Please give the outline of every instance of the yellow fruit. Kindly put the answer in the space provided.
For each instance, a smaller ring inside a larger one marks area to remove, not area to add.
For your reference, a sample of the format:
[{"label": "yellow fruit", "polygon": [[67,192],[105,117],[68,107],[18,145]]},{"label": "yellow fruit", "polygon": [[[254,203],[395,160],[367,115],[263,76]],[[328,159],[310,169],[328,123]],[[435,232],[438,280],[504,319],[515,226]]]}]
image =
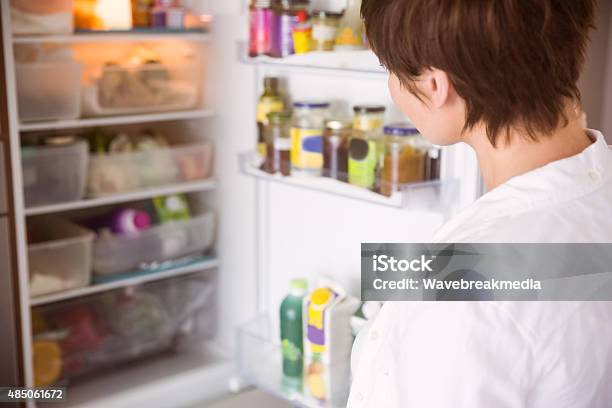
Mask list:
[{"label": "yellow fruit", "polygon": [[62,365],[61,350],[57,342],[50,341],[35,341],[33,347],[34,373],[34,382],[37,387],[44,387],[52,384],[59,379],[62,371]]}]

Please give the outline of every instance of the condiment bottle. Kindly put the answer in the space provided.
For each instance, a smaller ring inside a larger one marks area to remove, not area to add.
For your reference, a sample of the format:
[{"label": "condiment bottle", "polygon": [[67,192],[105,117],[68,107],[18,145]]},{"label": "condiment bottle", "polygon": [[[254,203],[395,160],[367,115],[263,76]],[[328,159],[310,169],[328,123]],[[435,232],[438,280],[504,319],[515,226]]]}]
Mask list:
[{"label": "condiment bottle", "polygon": [[271,47],[271,26],[272,12],[270,0],[252,0],[249,10],[250,25],[249,48],[249,57],[255,57],[261,55],[266,55],[270,53]]},{"label": "condiment bottle", "polygon": [[424,181],[425,166],[424,162],[425,154],[422,148],[422,140],[418,130],[409,124],[403,123],[389,125],[384,127],[384,157],[381,172],[380,192],[385,195],[390,196],[396,191],[400,191],[403,184]]},{"label": "condiment bottle", "polygon": [[310,45],[312,38],[312,24],[308,20],[308,13],[304,10],[297,13],[298,22],[293,29],[293,33],[294,53],[299,54],[308,53],[310,50]]},{"label": "condiment bottle", "polygon": [[381,149],[380,145],[381,141],[381,132],[384,119],[385,107],[381,105],[359,105],[354,107],[353,133],[349,145],[348,176],[349,183],[366,188],[371,189],[375,188],[377,171],[380,160]]},{"label": "condiment bottle", "polygon": [[265,148],[264,128],[268,123],[267,115],[272,112],[278,112],[284,110],[284,102],[279,90],[279,78],[275,77],[266,77],[264,80],[264,91],[260,97],[257,106],[257,112],[256,114],[258,130],[258,152],[262,157],[266,157]]},{"label": "condiment bottle", "polygon": [[348,50],[363,49],[363,24],[360,12],[362,0],[347,0],[347,5],[339,27],[335,45],[335,49],[340,50]]},{"label": "condiment bottle", "polygon": [[311,48],[311,50],[322,51],[333,51],[338,30],[340,19],[342,15],[339,13],[334,13],[320,10],[313,13],[313,17],[312,21],[313,25]]},{"label": "condiment bottle", "polygon": [[309,173],[315,175],[320,175],[323,167],[322,142],[322,137],[329,108],[329,103],[321,101],[298,101],[293,104],[293,115],[291,131],[291,156],[292,172],[295,170]]},{"label": "condiment bottle", "polygon": [[290,157],[291,140],[290,137],[290,129],[291,111],[282,111],[280,112],[272,112],[267,115],[268,119],[268,124],[265,129],[266,149],[266,159],[264,165],[264,170],[271,174],[280,173],[284,176],[289,176],[291,168]]},{"label": "condiment bottle", "polygon": [[305,11],[309,2],[302,0],[276,0],[274,4],[271,25],[271,43],[270,56],[280,58],[288,56],[294,53],[294,48],[293,31],[295,26],[299,23],[298,14]]},{"label": "condiment bottle", "polygon": [[327,121],[323,138],[323,176],[333,178],[344,182],[348,181],[348,146],[352,131],[352,124],[350,120],[334,119]]}]

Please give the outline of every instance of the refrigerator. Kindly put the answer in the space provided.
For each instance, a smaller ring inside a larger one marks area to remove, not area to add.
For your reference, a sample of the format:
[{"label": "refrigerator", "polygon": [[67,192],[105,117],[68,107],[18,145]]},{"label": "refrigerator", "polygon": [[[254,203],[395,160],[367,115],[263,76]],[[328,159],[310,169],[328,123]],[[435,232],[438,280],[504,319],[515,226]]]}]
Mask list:
[{"label": "refrigerator", "polygon": [[[249,4],[243,0],[195,0],[183,2],[207,25],[205,30],[123,30],[14,35],[10,1],[2,0],[3,87],[0,168],[0,182],[7,205],[3,205],[0,187],[0,266],[2,273],[3,322],[9,335],[2,339],[15,357],[1,374],[21,386],[65,386],[67,399],[58,406],[99,407],[198,407],[254,387],[296,406],[342,406],[283,388],[278,310],[293,278],[307,279],[311,290],[321,278],[331,279],[356,298],[360,295],[361,242],[428,242],[437,228],[484,192],[473,151],[463,145],[442,148],[440,180],[406,184],[390,197],[321,177],[283,177],[262,172],[254,155],[257,149],[256,108],[265,77],[277,77],[288,101],[311,99],[330,101],[334,115],[347,116],[357,104],[385,104],[387,123],[410,120],[394,107],[387,88],[388,75],[370,50],[314,52],[282,58],[248,56]],[[610,96],[600,84],[612,84],[606,62],[612,43],[609,39],[610,11],[604,3],[582,85],[587,113],[592,126],[612,134],[609,118]],[[118,208],[148,209],[155,197],[172,197],[175,205],[188,205],[191,216],[171,223],[154,225],[141,235],[118,239],[92,234],[87,226]],[[158,58],[165,64],[162,76],[176,82],[168,101],[136,101],[136,108],[125,108],[116,88],[105,104],[91,96],[104,79],[138,81],[159,79]],[[163,151],[96,151],[91,144],[104,131],[133,140],[146,140],[164,135]],[[343,10],[345,1],[312,1],[316,7]],[[150,61],[155,63],[134,73],[129,65],[133,60]],[[68,101],[50,102],[44,98],[57,91],[63,99],[73,95],[75,107]],[[48,278],[48,269],[58,265],[62,280]],[[32,54],[51,56],[33,68]],[[66,141],[70,143],[42,148],[43,140]],[[77,142],[83,137],[90,139],[88,148]],[[45,404],[28,402],[28,408]]]}]

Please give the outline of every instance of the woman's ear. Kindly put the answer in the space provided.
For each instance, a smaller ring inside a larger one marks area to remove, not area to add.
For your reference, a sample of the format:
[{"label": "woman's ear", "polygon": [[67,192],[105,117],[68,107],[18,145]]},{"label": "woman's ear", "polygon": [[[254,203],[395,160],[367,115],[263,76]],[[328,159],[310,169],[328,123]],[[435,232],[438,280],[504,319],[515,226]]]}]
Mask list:
[{"label": "woman's ear", "polygon": [[421,79],[422,90],[425,94],[430,102],[432,108],[441,108],[448,102],[450,94],[450,81],[446,72],[432,67],[422,74],[422,81]]}]

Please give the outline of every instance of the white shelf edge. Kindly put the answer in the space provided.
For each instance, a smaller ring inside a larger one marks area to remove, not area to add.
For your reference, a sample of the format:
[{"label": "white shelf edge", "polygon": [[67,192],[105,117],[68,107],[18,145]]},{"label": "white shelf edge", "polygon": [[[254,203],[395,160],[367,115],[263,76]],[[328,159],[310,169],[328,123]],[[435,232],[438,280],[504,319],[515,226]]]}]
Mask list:
[{"label": "white shelf edge", "polygon": [[195,109],[197,110],[178,111],[133,115],[117,116],[94,118],[87,118],[71,120],[48,121],[44,122],[19,123],[19,131],[30,131],[60,129],[69,129],[89,127],[128,124],[146,123],[176,120],[197,119],[210,117],[214,116],[214,111],[207,109]]},{"label": "white shelf edge", "polygon": [[71,202],[56,204],[27,208],[25,214],[29,216],[70,211],[80,209],[91,208],[134,201],[175,194],[208,191],[214,190],[217,186],[217,181],[211,178],[206,180],[188,182],[165,186],[134,191],[130,192]]},{"label": "white shelf edge", "polygon": [[15,44],[52,43],[93,43],[114,42],[118,41],[123,42],[171,41],[175,40],[179,40],[195,42],[207,42],[211,41],[212,37],[210,33],[198,32],[175,32],[172,31],[168,32],[111,32],[89,33],[82,33],[50,35],[35,35],[13,36],[11,41]]},{"label": "white shelf edge", "polygon": [[35,297],[30,299],[30,305],[33,307],[94,294],[110,290],[137,285],[149,282],[166,279],[205,270],[207,270],[219,267],[220,263],[216,257],[212,259],[187,265],[164,271],[156,272],[151,273],[101,284],[93,284],[89,286],[42,296]]}]

